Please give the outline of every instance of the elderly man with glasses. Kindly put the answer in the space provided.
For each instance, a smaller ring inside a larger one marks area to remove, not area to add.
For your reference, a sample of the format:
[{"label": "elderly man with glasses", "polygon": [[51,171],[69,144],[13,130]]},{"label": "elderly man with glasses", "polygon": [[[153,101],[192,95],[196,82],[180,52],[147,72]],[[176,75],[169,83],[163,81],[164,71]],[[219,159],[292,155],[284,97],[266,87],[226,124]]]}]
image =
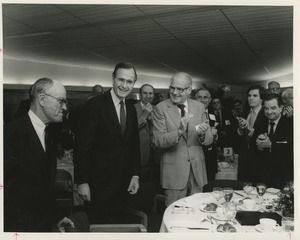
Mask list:
[{"label": "elderly man with glasses", "polygon": [[167,206],[179,199],[193,194],[198,192],[202,192],[203,185],[207,184],[207,176],[203,150],[201,145],[208,145],[212,143],[213,137],[209,123],[205,113],[205,108],[203,104],[188,97],[192,89],[192,79],[190,75],[181,71],[172,76],[169,88],[170,94],[170,98],[158,104],[154,109],[153,119],[154,129],[154,142],[156,146],[162,149],[161,170],[161,184],[165,191],[166,201]]},{"label": "elderly man with glasses", "polygon": [[73,225],[72,221],[66,218],[62,219],[55,202],[54,191],[54,187],[56,171],[56,147],[49,131],[48,124],[54,122],[62,122],[66,110],[66,91],[64,87],[60,82],[47,78],[41,78],[32,85],[29,92],[31,103],[28,113],[17,119],[4,125],[4,186],[4,231],[15,232],[49,232],[54,230],[53,225],[60,221],[57,225],[60,231],[63,231],[63,227],[69,224]]}]

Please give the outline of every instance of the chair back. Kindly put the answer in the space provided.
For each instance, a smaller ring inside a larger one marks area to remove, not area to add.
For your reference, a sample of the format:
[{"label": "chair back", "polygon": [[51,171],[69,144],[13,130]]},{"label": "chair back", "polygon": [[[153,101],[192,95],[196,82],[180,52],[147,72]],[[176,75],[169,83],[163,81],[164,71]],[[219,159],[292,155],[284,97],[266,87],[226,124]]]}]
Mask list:
[{"label": "chair back", "polygon": [[237,180],[229,180],[226,179],[222,180],[214,180],[210,181],[205,185],[203,187],[203,192],[212,192],[213,188],[216,187],[222,187],[220,188],[228,187],[233,188],[235,190],[242,190],[243,188],[243,182],[241,182]]}]

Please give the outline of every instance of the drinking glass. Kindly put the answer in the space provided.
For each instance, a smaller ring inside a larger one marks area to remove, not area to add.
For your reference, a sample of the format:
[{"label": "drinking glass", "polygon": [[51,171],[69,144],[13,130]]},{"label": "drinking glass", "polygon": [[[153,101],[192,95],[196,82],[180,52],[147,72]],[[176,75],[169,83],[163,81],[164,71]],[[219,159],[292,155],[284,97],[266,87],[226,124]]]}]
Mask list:
[{"label": "drinking glass", "polygon": [[244,182],[243,185],[243,189],[244,191],[247,195],[248,197],[254,188],[252,184],[253,183],[248,182]]},{"label": "drinking glass", "polygon": [[223,211],[224,215],[228,221],[233,221],[236,215],[237,210],[236,208],[236,204],[233,202],[225,202],[223,205]]},{"label": "drinking glass", "polygon": [[224,197],[226,202],[230,202],[231,198],[232,200],[233,194],[233,189],[231,188],[226,187],[224,188],[223,189]]},{"label": "drinking glass", "polygon": [[259,199],[261,199],[265,192],[267,187],[266,184],[262,183],[258,183],[257,185],[256,183],[256,188],[258,195]]},{"label": "drinking glass", "polygon": [[218,187],[214,187],[212,193],[215,198],[216,198],[217,202],[218,204],[218,202],[223,196],[224,195],[222,190],[224,190],[222,188]]}]

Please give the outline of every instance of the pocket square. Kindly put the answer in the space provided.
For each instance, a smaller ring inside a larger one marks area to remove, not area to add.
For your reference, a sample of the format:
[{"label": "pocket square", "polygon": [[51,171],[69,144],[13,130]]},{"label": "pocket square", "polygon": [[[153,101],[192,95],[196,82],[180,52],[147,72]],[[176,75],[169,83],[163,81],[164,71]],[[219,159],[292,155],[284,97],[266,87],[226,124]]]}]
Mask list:
[{"label": "pocket square", "polygon": [[283,144],[287,143],[287,141],[276,141],[276,143]]}]

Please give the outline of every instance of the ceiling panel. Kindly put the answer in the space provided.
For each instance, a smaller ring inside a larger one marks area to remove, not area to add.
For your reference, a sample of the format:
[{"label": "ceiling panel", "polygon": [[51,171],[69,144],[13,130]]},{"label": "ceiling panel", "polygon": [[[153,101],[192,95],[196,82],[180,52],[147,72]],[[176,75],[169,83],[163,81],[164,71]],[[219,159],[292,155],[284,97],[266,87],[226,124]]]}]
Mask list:
[{"label": "ceiling panel", "polygon": [[293,8],[284,6],[236,6],[151,5],[144,5],[58,4],[3,4],[3,39],[5,50],[5,57],[27,58],[46,61],[52,61],[56,60],[61,63],[90,67],[96,67],[101,64],[112,67],[118,61],[130,61],[149,74],[166,74],[170,75],[178,71],[185,71],[190,73],[196,78],[216,82],[226,81],[233,84],[241,84],[273,78],[283,73],[290,74],[293,70]]}]

